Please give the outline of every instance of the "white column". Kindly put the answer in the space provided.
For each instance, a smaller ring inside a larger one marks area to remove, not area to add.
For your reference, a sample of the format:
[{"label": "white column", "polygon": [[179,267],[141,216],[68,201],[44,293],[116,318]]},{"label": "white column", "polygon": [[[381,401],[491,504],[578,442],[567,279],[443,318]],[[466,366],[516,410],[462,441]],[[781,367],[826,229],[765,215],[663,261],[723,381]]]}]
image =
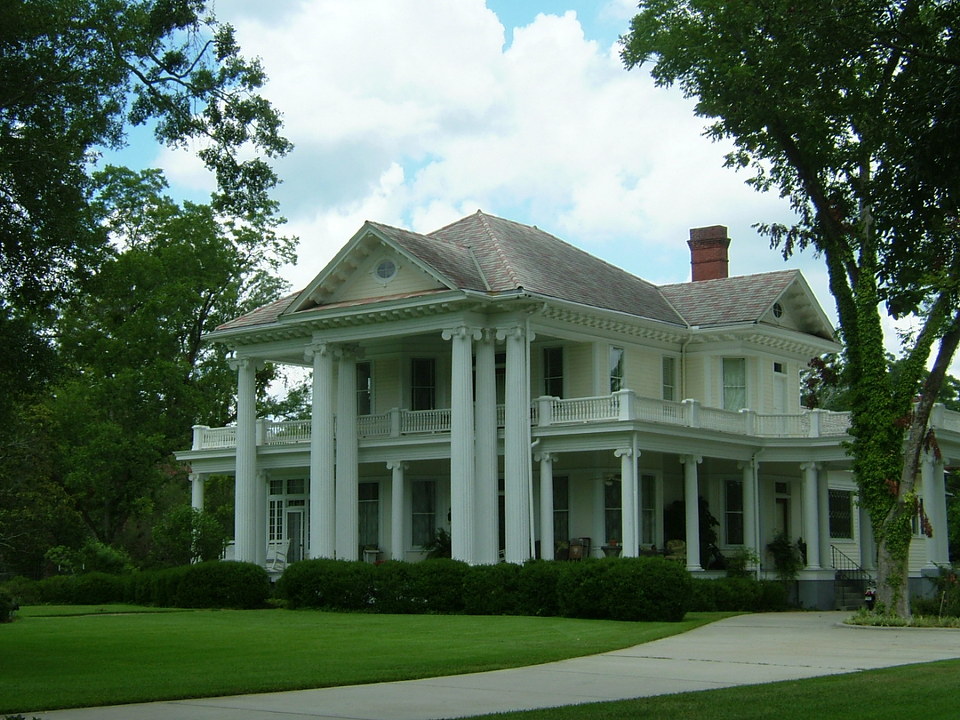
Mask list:
[{"label": "white column", "polygon": [[236,360],[235,364],[238,374],[235,492],[235,559],[240,561],[255,562],[258,540],[255,514],[257,510],[256,431],[256,404],[255,385],[256,361],[250,358]]},{"label": "white column", "polygon": [[474,424],[472,344],[475,334],[479,340],[479,332],[463,326],[443,331],[442,338],[452,341],[451,390],[450,490],[451,496],[451,549],[453,559],[476,563],[474,550],[475,490]]},{"label": "white column", "polygon": [[404,472],[407,467],[406,463],[399,461],[391,461],[386,463],[387,469],[392,471],[391,494],[391,559],[396,560],[403,560],[405,556],[406,529],[404,520],[406,516],[405,511],[405,503]]},{"label": "white column", "polygon": [[758,519],[759,513],[757,485],[756,460],[739,463],[742,474],[743,502],[744,544],[747,549],[753,551],[759,558],[760,554],[758,538]]},{"label": "white column", "polygon": [[812,570],[820,569],[820,537],[818,517],[819,513],[818,488],[818,475],[819,465],[811,462],[800,465],[804,473],[803,486],[803,527],[804,537],[807,547],[807,569]]},{"label": "white column", "polygon": [[307,350],[305,358],[313,362],[310,455],[310,489],[309,502],[310,524],[310,540],[309,557],[314,558],[334,558],[336,545],[335,462],[334,392],[333,350],[328,344],[317,344]]},{"label": "white column", "polygon": [[865,570],[872,571],[876,569],[876,546],[870,516],[865,503],[858,498],[857,507],[858,507],[860,542],[860,565]]},{"label": "white column", "polygon": [[686,540],[687,571],[702,571],[700,552],[699,509],[698,466],[702,461],[702,457],[690,455],[680,456],[680,461],[684,466],[684,489]]},{"label": "white column", "polygon": [[335,439],[336,455],[335,465],[336,471],[335,487],[336,497],[336,555],[338,559],[357,560],[359,556],[358,507],[358,449],[356,383],[356,350],[351,348],[340,348],[339,355],[338,386],[336,416],[336,435]]},{"label": "white column", "polygon": [[632,448],[623,448],[615,451],[615,456],[621,459],[621,514],[622,556],[627,557],[634,557],[638,556],[639,543],[637,530],[638,526],[637,520],[636,465]]},{"label": "white column", "polygon": [[266,566],[268,537],[267,509],[268,479],[266,471],[258,469],[256,481],[257,488],[255,522],[254,534],[258,539],[255,551],[255,562],[262,566]]},{"label": "white column", "polygon": [[548,560],[555,560],[554,513],[554,506],[553,463],[556,457],[554,453],[545,452],[537,455],[540,465],[540,549],[541,559]]},{"label": "white column", "polygon": [[819,472],[818,477],[818,522],[819,564],[821,568],[830,568],[832,564],[829,522],[829,496],[828,477],[826,472]]},{"label": "white column", "polygon": [[475,447],[475,557],[479,564],[493,564],[498,561],[499,547],[498,518],[498,497],[497,402],[495,361],[495,337],[492,330],[484,330],[475,350],[476,356]]},{"label": "white column", "polygon": [[205,483],[207,478],[207,474],[199,473],[190,473],[189,477],[191,484],[191,507],[195,510],[201,511],[204,509],[205,495]]},{"label": "white column", "polygon": [[505,482],[505,529],[506,543],[505,558],[507,562],[522,563],[531,557],[530,496],[531,484],[529,398],[528,368],[528,339],[522,327],[516,326],[512,328],[498,330],[498,339],[506,340],[506,385],[504,478]]},{"label": "white column", "polygon": [[943,462],[938,460],[932,452],[924,451],[921,457],[921,493],[924,511],[932,529],[932,537],[924,537],[927,557],[926,567],[935,568],[940,565],[949,564],[949,556],[947,532],[944,476]]}]

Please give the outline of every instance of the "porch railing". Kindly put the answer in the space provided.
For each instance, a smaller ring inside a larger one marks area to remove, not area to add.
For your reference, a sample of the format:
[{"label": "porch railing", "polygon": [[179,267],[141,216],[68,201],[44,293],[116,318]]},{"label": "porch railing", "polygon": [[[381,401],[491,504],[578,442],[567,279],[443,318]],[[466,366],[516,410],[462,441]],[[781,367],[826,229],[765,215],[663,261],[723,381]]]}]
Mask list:
[{"label": "porch railing", "polygon": [[[735,412],[702,406],[695,400],[672,402],[637,396],[633,391],[624,390],[606,396],[564,399],[553,397],[538,397],[530,407],[531,425],[542,427],[625,421],[698,428],[744,436],[777,438],[840,437],[846,435],[850,425],[849,413],[815,410],[792,414],[761,414],[746,410]],[[358,417],[358,435],[362,438],[382,438],[450,432],[451,409],[417,410],[394,409],[385,413]],[[263,445],[284,445],[310,442],[311,420],[280,422],[258,421],[257,442]],[[193,450],[227,449],[236,446],[236,427],[211,428],[204,426],[194,426]],[[939,406],[932,420],[938,428],[960,432],[960,413],[945,411]],[[504,427],[504,406],[497,406],[497,427]]]}]

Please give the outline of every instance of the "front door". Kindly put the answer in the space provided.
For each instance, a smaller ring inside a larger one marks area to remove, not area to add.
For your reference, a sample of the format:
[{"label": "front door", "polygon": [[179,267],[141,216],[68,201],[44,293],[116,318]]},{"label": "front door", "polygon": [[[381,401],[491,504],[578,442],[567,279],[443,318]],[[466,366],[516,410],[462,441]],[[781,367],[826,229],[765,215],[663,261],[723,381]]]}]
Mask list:
[{"label": "front door", "polygon": [[288,563],[296,562],[303,559],[305,538],[303,518],[304,520],[304,508],[288,508],[286,516],[286,521],[287,539],[289,543],[289,549],[287,559]]}]

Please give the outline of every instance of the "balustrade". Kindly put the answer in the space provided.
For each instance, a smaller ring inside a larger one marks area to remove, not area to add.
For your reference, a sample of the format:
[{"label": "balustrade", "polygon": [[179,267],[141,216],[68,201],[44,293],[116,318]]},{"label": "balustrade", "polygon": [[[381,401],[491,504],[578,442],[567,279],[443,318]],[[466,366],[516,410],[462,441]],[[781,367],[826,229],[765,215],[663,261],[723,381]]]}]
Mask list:
[{"label": "balustrade", "polygon": [[[640,397],[627,391],[606,396],[568,399],[541,398],[531,404],[531,424],[544,426],[625,420],[698,428],[741,435],[784,438],[819,437],[843,437],[850,428],[850,413],[806,410],[798,414],[761,414],[750,412],[734,412],[702,406],[693,400],[680,403]],[[358,417],[358,436],[364,438],[380,438],[406,435],[448,433],[450,429],[451,409],[440,409],[416,411],[394,409],[386,413]],[[260,443],[270,445],[309,443],[311,433],[311,420],[263,422],[257,436]],[[216,450],[236,447],[237,430],[235,426],[215,428],[196,426],[194,430],[194,450]],[[937,417],[937,425],[943,430],[960,433],[960,413],[942,410]],[[504,427],[504,407],[497,405],[497,426]]]}]

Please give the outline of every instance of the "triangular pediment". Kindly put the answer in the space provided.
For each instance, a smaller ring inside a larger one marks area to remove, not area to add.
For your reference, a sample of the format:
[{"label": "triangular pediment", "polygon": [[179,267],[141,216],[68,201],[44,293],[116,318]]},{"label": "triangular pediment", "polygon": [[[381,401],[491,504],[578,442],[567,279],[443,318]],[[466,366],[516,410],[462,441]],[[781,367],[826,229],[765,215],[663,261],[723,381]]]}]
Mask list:
[{"label": "triangular pediment", "polygon": [[370,302],[393,297],[413,295],[451,289],[453,285],[437,271],[399,246],[382,227],[372,223],[366,223],[361,229],[298,296],[284,314],[289,314],[330,305],[358,302]]},{"label": "triangular pediment", "polygon": [[812,291],[801,274],[796,273],[792,281],[769,306],[760,318],[759,322],[832,340],[835,338],[832,325]]}]

